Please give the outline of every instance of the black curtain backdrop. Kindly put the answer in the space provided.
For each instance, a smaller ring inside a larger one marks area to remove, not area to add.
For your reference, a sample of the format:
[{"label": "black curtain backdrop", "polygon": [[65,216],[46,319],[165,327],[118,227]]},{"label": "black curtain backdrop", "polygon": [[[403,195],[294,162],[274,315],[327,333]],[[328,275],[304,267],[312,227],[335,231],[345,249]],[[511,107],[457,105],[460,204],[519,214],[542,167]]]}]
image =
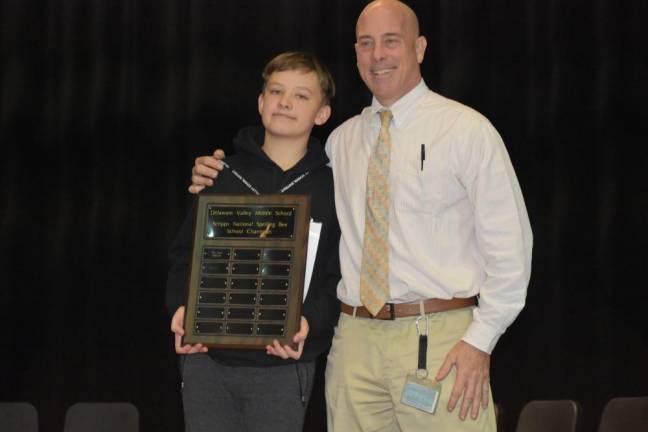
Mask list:
[{"label": "black curtain backdrop", "polygon": [[[144,431],[180,431],[182,424],[177,368],[163,297],[166,274],[166,250],[185,213],[189,198],[186,189],[194,158],[220,147],[230,151],[230,140],[240,126],[258,122],[255,102],[261,86],[260,70],[266,61],[282,50],[299,49],[316,51],[332,69],[339,91],[331,121],[314,133],[322,139],[337,125],[369,103],[371,97],[357,74],[353,47],[355,21],[365,2],[344,0],[122,0],[0,0],[0,142],[2,146],[0,204],[0,401],[30,401],[39,411],[42,432],[61,432],[66,408],[76,401],[131,401],[140,409]],[[646,150],[648,3],[642,0],[422,0],[409,2],[418,14],[429,45],[422,71],[429,87],[479,110],[493,122],[506,142],[522,186],[535,235],[534,266],[526,308],[498,344],[491,364],[495,399],[503,406],[506,430],[512,431],[521,406],[530,399],[572,398],[584,403],[586,430],[595,430],[604,402],[614,396],[648,395],[647,252],[648,191]],[[321,400],[313,402],[306,430],[325,430]]]}]

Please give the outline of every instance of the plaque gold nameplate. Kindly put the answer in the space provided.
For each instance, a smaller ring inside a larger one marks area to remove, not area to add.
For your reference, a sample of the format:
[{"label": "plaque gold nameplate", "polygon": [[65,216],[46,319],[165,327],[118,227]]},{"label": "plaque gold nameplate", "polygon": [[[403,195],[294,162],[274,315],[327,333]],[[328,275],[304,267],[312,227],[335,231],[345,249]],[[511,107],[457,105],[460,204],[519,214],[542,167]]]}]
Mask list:
[{"label": "plaque gold nameplate", "polygon": [[185,318],[184,344],[200,343],[210,347],[262,349],[276,339],[282,344],[292,345],[292,337],[299,329],[303,293],[310,214],[310,197],[305,195],[224,195],[204,194],[197,198],[193,243]]}]

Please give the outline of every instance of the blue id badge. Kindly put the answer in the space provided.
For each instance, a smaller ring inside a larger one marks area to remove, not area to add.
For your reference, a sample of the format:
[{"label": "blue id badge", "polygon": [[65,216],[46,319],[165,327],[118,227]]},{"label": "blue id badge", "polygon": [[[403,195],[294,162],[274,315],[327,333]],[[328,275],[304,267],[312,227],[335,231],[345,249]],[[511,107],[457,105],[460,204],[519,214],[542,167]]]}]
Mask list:
[{"label": "blue id badge", "polygon": [[404,387],[402,394],[401,403],[413,407],[431,414],[434,414],[437,406],[441,391],[441,385],[438,381],[418,377],[419,373],[407,375]]}]

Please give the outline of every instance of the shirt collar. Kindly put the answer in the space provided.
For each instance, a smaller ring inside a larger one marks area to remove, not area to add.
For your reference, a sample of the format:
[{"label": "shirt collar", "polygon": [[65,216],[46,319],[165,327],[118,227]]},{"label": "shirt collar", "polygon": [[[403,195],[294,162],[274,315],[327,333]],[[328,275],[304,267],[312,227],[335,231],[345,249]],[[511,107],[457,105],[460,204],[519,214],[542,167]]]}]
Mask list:
[{"label": "shirt collar", "polygon": [[392,113],[394,125],[398,128],[402,126],[412,108],[423,98],[428,91],[428,88],[422,78],[419,83],[411,90],[389,107],[384,107],[374,96],[370,108],[371,118],[380,111],[388,108]]}]

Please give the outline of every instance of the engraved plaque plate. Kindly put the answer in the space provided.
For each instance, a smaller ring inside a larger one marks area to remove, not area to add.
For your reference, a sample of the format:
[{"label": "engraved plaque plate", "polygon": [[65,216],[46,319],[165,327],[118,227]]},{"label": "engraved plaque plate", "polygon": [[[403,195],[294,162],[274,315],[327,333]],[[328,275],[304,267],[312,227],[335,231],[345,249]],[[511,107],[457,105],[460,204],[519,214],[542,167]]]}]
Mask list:
[{"label": "engraved plaque plate", "polygon": [[192,344],[201,343],[209,347],[262,349],[276,339],[282,344],[292,345],[291,338],[299,329],[303,291],[310,212],[310,197],[302,195],[224,195],[204,194],[197,198],[190,276],[186,307],[184,343]]},{"label": "engraved plaque plate", "polygon": [[225,293],[216,292],[200,291],[199,293],[197,302],[200,304],[224,304],[226,299]]},{"label": "engraved plaque plate", "polygon": [[247,278],[242,279],[240,278],[232,278],[230,285],[231,289],[255,290],[257,289],[258,283],[258,279],[254,278],[255,279]]},{"label": "engraved plaque plate", "polygon": [[198,317],[203,319],[207,318],[211,318],[222,319],[224,316],[224,308],[206,307],[199,307],[197,313]]},{"label": "engraved plaque plate", "polygon": [[220,277],[209,277],[205,276],[200,278],[200,288],[219,288],[223,289],[228,287],[228,279]]},{"label": "engraved plaque plate", "polygon": [[284,290],[288,289],[289,283],[289,279],[279,278],[271,279],[267,278],[263,278],[261,281],[261,288],[267,290]]},{"label": "engraved plaque plate", "polygon": [[275,321],[284,321],[286,314],[285,310],[281,309],[260,309],[258,313],[258,320]]}]

